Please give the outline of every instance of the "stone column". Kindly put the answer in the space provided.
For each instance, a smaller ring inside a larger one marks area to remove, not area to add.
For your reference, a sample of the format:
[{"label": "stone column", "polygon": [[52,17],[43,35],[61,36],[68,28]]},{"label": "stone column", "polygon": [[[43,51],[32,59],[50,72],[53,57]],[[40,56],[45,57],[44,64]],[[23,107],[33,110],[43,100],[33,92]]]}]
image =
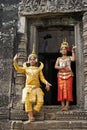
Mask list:
[{"label": "stone column", "polygon": [[83,59],[82,46],[83,48],[82,41],[82,29],[81,31],[82,26],[82,22],[78,22],[75,26],[75,38],[76,52],[76,88],[77,102],[77,106],[82,109],[83,109],[83,105],[84,107],[83,102],[84,102],[83,95]]},{"label": "stone column", "polygon": [[83,66],[84,71],[84,109],[87,110],[87,12],[85,12],[83,16],[83,53],[84,61],[83,59],[84,63],[83,61],[84,67]]},{"label": "stone column", "polygon": [[[15,96],[13,100],[13,109],[11,109],[11,116],[10,118],[14,120],[15,119],[21,119],[25,118],[24,116],[23,105],[21,101],[22,97],[22,89],[24,88],[25,84],[25,75],[22,73],[18,73],[20,72],[14,71],[16,72],[15,81],[15,87],[14,85],[15,89]],[[26,17],[20,16],[19,18],[18,27],[17,38],[18,36],[17,40],[18,44],[18,49],[17,51],[19,55],[18,62],[18,63],[21,67],[23,64],[27,59],[26,56],[27,58],[27,30]]]}]

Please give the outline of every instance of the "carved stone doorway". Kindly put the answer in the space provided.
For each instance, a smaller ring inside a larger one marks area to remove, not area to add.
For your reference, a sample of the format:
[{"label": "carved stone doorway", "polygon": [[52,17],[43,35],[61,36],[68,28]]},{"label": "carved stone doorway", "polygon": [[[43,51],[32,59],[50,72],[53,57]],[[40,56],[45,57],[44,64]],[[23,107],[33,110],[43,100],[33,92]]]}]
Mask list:
[{"label": "carved stone doorway", "polygon": [[[44,86],[42,83],[42,88],[45,94],[45,105],[57,105],[61,104],[57,101],[57,93],[58,89],[57,84],[57,69],[56,71],[54,67],[57,57],[61,56],[60,55],[60,45],[63,39],[66,38],[69,44],[70,48],[71,48],[74,43],[75,39],[74,32],[74,26],[67,26],[61,25],[63,26],[55,26],[43,27],[39,27],[37,28],[38,34],[38,52],[39,60],[43,62],[44,64],[44,74],[46,78],[52,85],[51,89],[48,93],[44,88]],[[76,96],[76,69],[75,62],[72,63],[72,68],[74,75],[73,88],[73,92],[74,102],[70,104],[75,105],[76,105],[76,99],[77,101]],[[71,55],[71,53],[70,51],[68,55]]]},{"label": "carved stone doorway", "polygon": [[[47,16],[45,17],[46,16],[39,18],[40,17],[34,18],[27,18],[27,36],[28,41],[27,48],[27,55],[31,52],[32,48],[32,43],[35,43],[35,49],[39,57],[39,61],[40,59],[44,64],[45,66],[43,71],[47,80],[53,84],[52,91],[49,92],[49,93],[44,94],[49,96],[45,97],[45,104],[49,105],[50,104],[54,105],[61,104],[57,102],[57,97],[51,94],[53,94],[52,92],[54,92],[56,96],[58,94],[56,92],[57,88],[57,82],[56,83],[57,77],[57,70],[54,69],[54,64],[56,60],[56,58],[61,54],[57,53],[59,52],[60,45],[63,39],[66,38],[71,48],[74,43],[77,47],[76,52],[76,63],[77,64],[73,63],[72,68],[76,68],[77,69],[73,71],[76,72],[76,73],[74,77],[74,83],[75,83],[73,87],[74,101],[72,104],[73,106],[74,104],[76,108],[83,108],[84,99],[83,90],[83,77],[82,75],[83,71],[82,67],[83,59],[82,53],[83,55],[82,48],[83,44],[82,43],[82,17],[77,17],[80,15],[76,14],[75,17],[72,13],[71,15],[67,15],[67,18],[65,15],[61,16],[61,15],[55,18],[53,17],[47,18]],[[50,71],[53,70],[53,72]],[[44,88],[43,86],[42,89]],[[56,87],[54,87],[55,85]],[[56,88],[56,90],[54,89]]]}]

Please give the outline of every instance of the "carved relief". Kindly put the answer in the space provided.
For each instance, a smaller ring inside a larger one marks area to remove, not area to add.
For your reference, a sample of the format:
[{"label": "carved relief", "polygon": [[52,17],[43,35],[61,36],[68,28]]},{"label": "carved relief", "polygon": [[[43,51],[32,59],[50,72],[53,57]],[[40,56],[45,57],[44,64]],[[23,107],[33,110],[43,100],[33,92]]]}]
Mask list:
[{"label": "carved relief", "polygon": [[22,0],[21,4],[20,2],[19,11],[22,12],[20,11],[26,12],[30,14],[42,13],[51,12],[64,12],[69,11],[67,12],[76,11],[83,10],[87,10],[87,2],[86,2],[82,0],[77,1],[79,0],[33,0],[35,1],[29,0]]},{"label": "carved relief", "polygon": [[84,12],[83,21],[83,38],[84,42],[83,49],[83,55],[84,59],[83,63],[84,67],[84,87],[85,85],[84,89],[85,93],[84,91],[85,95],[84,96],[85,102],[84,106],[87,111],[87,11],[85,14]]}]

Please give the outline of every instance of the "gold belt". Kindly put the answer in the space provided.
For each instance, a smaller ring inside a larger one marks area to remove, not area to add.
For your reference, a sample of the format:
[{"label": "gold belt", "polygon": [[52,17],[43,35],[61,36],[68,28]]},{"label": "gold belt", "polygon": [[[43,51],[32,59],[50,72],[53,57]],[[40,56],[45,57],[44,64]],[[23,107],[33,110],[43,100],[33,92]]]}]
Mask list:
[{"label": "gold belt", "polygon": [[28,88],[33,88],[31,89],[39,88],[39,86],[27,85],[25,86]]},{"label": "gold belt", "polygon": [[72,75],[73,75],[72,72],[59,72],[59,75],[63,76]]}]

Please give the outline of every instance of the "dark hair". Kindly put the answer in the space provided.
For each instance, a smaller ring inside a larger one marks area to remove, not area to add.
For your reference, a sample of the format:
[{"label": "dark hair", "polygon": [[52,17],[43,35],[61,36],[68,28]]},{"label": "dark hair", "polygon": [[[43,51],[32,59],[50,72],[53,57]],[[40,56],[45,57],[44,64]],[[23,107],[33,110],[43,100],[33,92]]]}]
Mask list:
[{"label": "dark hair", "polygon": [[26,66],[29,67],[31,65],[28,63],[26,63]]}]

